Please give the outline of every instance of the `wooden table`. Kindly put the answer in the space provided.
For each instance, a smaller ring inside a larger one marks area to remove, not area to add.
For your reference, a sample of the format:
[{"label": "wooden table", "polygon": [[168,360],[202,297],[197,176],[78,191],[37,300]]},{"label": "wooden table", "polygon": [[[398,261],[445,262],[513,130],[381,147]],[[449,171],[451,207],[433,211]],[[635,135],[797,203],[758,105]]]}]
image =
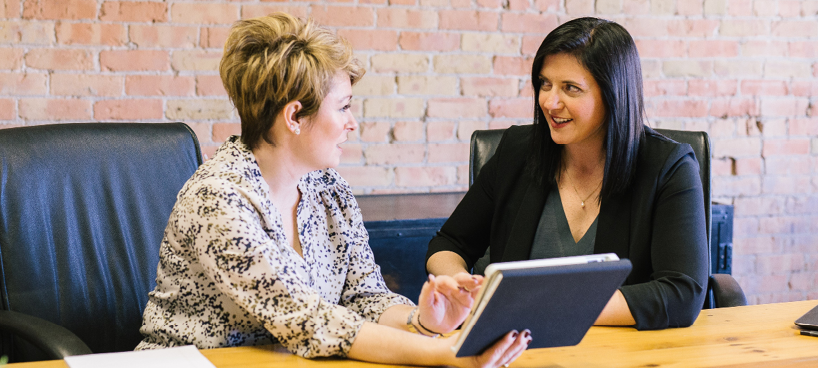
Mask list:
[{"label": "wooden table", "polygon": [[[818,300],[704,310],[692,327],[657,331],[637,331],[631,328],[605,327],[593,327],[578,346],[571,347],[528,350],[511,367],[740,367],[818,367],[818,338],[800,335],[793,321],[818,304]],[[218,368],[321,367],[343,368],[352,367],[389,367],[385,365],[369,364],[350,360],[336,359],[307,360],[290,354],[280,346],[262,346],[202,350],[203,354]],[[63,360],[31,363],[11,364],[11,368],[67,368]]]}]

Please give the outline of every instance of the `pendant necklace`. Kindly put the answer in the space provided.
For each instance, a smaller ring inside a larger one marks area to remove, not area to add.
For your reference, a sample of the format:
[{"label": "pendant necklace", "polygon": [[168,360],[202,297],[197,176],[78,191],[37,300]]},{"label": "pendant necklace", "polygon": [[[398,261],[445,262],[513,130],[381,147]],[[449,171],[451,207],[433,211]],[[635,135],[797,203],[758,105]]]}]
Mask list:
[{"label": "pendant necklace", "polygon": [[600,181],[600,182],[596,188],[587,196],[583,200],[582,198],[578,192],[566,168],[565,171],[566,175],[568,178],[569,182],[574,190],[577,197],[577,198],[581,199],[581,206],[584,211],[585,208],[585,201],[586,201],[601,187],[602,181]]}]

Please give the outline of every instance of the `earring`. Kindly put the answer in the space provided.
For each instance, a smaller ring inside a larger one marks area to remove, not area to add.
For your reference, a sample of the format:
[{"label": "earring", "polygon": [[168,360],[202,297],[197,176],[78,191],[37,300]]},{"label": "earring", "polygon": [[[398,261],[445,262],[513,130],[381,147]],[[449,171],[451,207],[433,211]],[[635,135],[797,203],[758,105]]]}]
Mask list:
[{"label": "earring", "polygon": [[294,134],[296,135],[300,135],[300,128],[296,127],[294,130]]}]

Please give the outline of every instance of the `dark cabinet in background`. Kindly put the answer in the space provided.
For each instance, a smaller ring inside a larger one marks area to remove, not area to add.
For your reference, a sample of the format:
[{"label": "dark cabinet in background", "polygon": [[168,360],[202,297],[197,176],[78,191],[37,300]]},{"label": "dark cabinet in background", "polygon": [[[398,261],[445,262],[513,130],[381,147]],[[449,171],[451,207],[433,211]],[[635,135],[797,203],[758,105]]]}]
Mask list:
[{"label": "dark cabinet in background", "polygon": [[[426,277],[425,266],[425,256],[428,244],[431,239],[450,215],[465,193],[430,193],[425,194],[375,195],[357,196],[376,262],[380,265],[382,274],[390,290],[406,296],[416,303],[423,283]],[[731,273],[733,210],[732,205],[721,205],[713,204],[711,222],[711,273]]]}]

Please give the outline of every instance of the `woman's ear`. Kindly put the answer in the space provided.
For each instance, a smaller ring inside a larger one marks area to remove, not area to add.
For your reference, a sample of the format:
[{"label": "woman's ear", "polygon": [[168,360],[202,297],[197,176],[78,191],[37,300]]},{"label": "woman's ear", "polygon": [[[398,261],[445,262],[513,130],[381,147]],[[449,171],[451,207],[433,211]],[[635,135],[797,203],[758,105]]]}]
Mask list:
[{"label": "woman's ear", "polygon": [[291,101],[285,105],[283,111],[282,111],[286,125],[287,129],[295,135],[299,135],[301,130],[301,123],[297,115],[301,111],[303,107],[300,101]]}]

